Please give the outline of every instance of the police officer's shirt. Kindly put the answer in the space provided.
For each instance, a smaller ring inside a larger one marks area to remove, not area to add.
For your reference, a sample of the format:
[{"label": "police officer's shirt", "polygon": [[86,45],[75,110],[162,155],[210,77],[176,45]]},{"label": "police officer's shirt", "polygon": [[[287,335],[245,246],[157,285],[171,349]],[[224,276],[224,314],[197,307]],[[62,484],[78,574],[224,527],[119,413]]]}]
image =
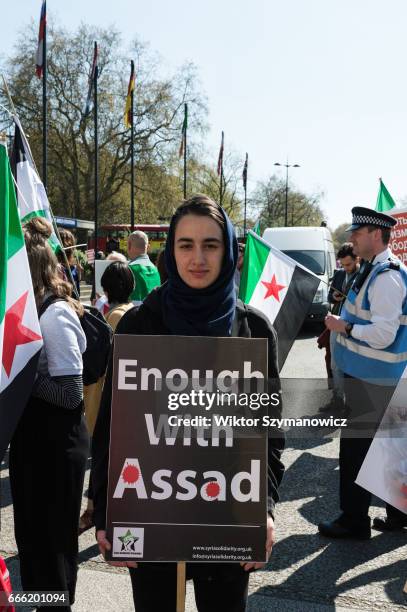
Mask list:
[{"label": "police officer's shirt", "polygon": [[[391,345],[396,336],[399,325],[399,319],[402,314],[402,306],[406,293],[406,288],[401,275],[397,270],[390,270],[379,274],[371,284],[368,291],[368,298],[370,303],[371,321],[371,325],[354,325],[351,334],[354,338],[365,342],[371,347],[377,349],[383,349]],[[383,252],[375,256],[372,266],[390,259],[395,260],[390,248],[386,248]]]}]

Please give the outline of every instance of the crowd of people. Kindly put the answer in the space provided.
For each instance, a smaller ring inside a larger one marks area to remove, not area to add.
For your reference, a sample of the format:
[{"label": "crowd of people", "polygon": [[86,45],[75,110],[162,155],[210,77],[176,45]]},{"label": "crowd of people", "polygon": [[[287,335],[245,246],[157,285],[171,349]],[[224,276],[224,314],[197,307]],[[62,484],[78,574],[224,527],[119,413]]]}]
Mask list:
[{"label": "crowd of people", "polygon": [[[47,242],[52,228],[46,220],[37,216],[23,227],[44,343],[34,388],[10,447],[10,475],[22,584],[25,591],[68,591],[70,602],[60,609],[70,610],[75,598],[78,562],[78,535],[93,525],[102,555],[112,547],[106,535],[107,482],[112,390],[112,360],[104,377],[84,392],[82,376],[82,358],[87,342],[81,323],[83,312],[74,271],[72,238],[63,236],[67,257],[57,258]],[[388,246],[393,217],[356,206],[348,239],[337,254],[342,268],[334,274],[329,296],[333,311],[326,318],[327,369],[332,373],[334,400],[329,409],[345,405],[351,426],[340,442],[340,517],[319,525],[319,532],[326,537],[367,539],[372,535],[369,514],[370,494],[354,482],[398,379],[407,363],[407,270],[392,254]],[[278,384],[279,376],[277,363],[278,337],[264,315],[240,302],[236,292],[245,246],[238,244],[232,224],[224,210],[207,196],[197,195],[180,204],[172,218],[165,250],[157,269],[148,256],[148,237],[142,232],[133,232],[128,238],[128,260],[116,252],[116,244],[109,244],[111,263],[101,276],[104,298],[98,305],[115,333],[129,335],[164,335],[263,338],[268,339],[268,377]],[[193,580],[197,607],[201,611],[243,611],[246,607],[250,574],[264,563],[213,563],[187,564],[187,577]],[[174,610],[176,598],[176,564],[120,562],[129,568],[135,608],[139,611]],[[269,437],[268,451],[267,532],[264,548],[268,558],[274,542],[274,513],[284,469],[281,459],[285,439],[281,433]],[[386,519],[375,519],[373,527],[383,530],[398,530],[407,527],[407,515],[388,504]],[[88,507],[80,517],[85,469],[92,438],[92,463]]]}]

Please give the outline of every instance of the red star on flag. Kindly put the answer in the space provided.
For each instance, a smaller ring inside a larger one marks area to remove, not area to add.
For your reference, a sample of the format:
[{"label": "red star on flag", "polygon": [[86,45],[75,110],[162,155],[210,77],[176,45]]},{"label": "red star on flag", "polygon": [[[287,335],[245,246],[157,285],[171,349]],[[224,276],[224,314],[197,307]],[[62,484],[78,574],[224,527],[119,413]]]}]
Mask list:
[{"label": "red star on flag", "polygon": [[274,297],[278,302],[280,302],[279,293],[280,291],[286,287],[287,286],[281,285],[279,285],[276,280],[275,274],[274,273],[271,282],[261,281],[262,284],[266,287],[267,291],[264,297],[264,299],[266,299],[270,297]]},{"label": "red star on flag", "polygon": [[28,294],[27,290],[7,311],[5,315],[4,326],[3,353],[2,358],[2,362],[7,375],[9,378],[12,367],[17,345],[21,345],[32,342],[37,340],[41,340],[41,336],[38,335],[33,331],[23,325],[22,320],[24,315]]}]

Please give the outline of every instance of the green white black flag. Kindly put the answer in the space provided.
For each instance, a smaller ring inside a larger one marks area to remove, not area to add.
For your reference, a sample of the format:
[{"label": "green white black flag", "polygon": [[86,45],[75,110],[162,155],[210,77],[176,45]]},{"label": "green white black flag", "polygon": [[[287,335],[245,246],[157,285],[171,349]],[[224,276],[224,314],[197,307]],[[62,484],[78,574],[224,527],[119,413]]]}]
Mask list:
[{"label": "green white black flag", "polygon": [[320,281],[317,276],[277,249],[268,244],[251,230],[248,234],[240,283],[239,296],[243,301],[261,311],[275,328],[278,336],[279,350],[279,365],[281,369],[311,305]]},{"label": "green white black flag", "polygon": [[15,192],[6,147],[0,143],[0,344],[1,356],[0,393],[0,461],[4,455],[15,428],[27,402],[35,378],[37,361],[42,344],[42,340],[27,255],[17,207]]}]

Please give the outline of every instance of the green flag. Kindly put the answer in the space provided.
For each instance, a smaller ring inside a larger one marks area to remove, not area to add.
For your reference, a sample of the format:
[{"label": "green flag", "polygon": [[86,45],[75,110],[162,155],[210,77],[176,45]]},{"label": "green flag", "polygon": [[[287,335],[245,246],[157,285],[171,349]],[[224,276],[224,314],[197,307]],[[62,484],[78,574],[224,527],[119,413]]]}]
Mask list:
[{"label": "green flag", "polygon": [[16,198],[6,146],[0,142],[0,355],[1,359],[0,370],[0,461],[1,461],[29,396],[36,376],[36,367],[42,341],[27,254],[16,202]]},{"label": "green flag", "polygon": [[379,190],[375,210],[379,212],[385,212],[392,209],[396,206],[394,201],[392,197],[383,182],[381,178],[379,179],[380,183]]},{"label": "green flag", "polygon": [[260,236],[261,234],[260,223],[260,219],[258,219],[252,229],[253,232]]}]

